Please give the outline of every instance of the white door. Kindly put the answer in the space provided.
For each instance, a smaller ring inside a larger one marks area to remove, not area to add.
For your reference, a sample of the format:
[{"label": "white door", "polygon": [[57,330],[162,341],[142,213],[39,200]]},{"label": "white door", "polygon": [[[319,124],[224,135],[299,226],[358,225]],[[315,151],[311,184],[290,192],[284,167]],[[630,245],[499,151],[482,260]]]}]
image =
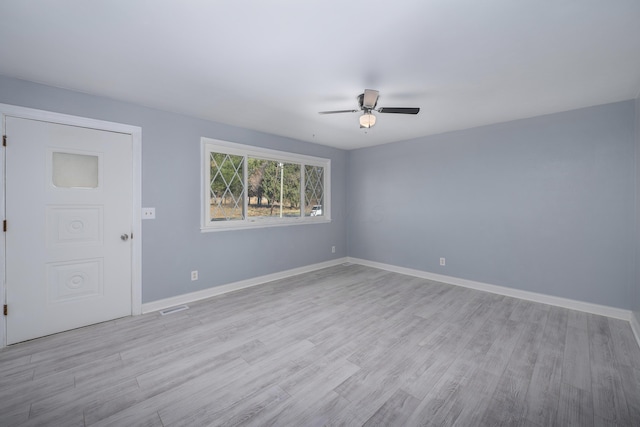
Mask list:
[{"label": "white door", "polygon": [[133,193],[132,184],[132,135],[7,116],[5,129],[8,140],[6,151],[6,285],[8,312],[6,319],[8,344],[14,343],[91,324],[129,315],[132,309],[131,242]]}]

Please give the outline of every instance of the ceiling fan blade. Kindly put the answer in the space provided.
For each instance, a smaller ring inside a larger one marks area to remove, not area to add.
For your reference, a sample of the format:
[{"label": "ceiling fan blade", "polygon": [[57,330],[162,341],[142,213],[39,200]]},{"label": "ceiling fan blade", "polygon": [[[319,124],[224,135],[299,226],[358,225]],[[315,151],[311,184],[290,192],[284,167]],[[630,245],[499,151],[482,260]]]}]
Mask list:
[{"label": "ceiling fan blade", "polygon": [[364,94],[362,105],[364,108],[368,109],[372,109],[376,106],[379,94],[380,93],[376,90],[365,89]]},{"label": "ceiling fan blade", "polygon": [[420,110],[420,108],[410,108],[390,107],[386,107],[382,108],[382,107],[377,110],[377,111],[381,113],[386,113],[407,114],[418,114]]},{"label": "ceiling fan blade", "polygon": [[319,114],[329,114],[344,113],[348,113],[357,112],[360,110],[353,109],[351,110],[343,110],[325,111],[319,112]]}]

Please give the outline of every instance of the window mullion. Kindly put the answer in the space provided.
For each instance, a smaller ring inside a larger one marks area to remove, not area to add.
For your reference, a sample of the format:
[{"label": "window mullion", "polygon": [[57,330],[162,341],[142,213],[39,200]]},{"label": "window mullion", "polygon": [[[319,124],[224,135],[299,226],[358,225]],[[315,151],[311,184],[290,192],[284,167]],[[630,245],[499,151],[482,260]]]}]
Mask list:
[{"label": "window mullion", "polygon": [[306,164],[302,163],[301,162],[300,170],[301,168],[300,187],[300,216],[303,217],[305,216],[305,186],[306,168]]},{"label": "window mullion", "polygon": [[203,208],[206,222],[209,223],[211,222],[211,162],[211,158],[212,150],[206,150],[206,156],[204,168],[206,176],[205,183],[205,188],[206,194],[205,198],[206,202]]},{"label": "window mullion", "polygon": [[248,155],[244,155],[243,172],[244,200],[243,221],[248,222],[249,195],[248,192],[249,191],[248,186]]}]

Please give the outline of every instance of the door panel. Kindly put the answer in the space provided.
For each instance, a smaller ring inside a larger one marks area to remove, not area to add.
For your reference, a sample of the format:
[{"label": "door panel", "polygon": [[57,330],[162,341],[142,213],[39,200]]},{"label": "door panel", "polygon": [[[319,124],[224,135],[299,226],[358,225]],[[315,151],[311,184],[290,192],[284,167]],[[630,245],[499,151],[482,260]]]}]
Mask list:
[{"label": "door panel", "polygon": [[132,142],[131,135],[6,116],[6,133],[10,142],[6,149],[6,216],[8,223],[6,238],[6,284],[9,313],[7,317],[7,340],[9,344],[124,316],[131,314],[131,240],[120,239],[123,234],[130,235],[132,228]]}]

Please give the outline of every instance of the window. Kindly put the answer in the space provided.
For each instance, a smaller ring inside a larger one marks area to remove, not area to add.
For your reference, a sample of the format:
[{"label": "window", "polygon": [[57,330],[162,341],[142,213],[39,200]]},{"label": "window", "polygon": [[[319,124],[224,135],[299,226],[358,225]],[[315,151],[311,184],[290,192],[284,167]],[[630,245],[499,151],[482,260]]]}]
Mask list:
[{"label": "window", "polygon": [[99,157],[97,156],[58,152],[52,152],[52,182],[55,187],[60,188],[98,188],[98,169]]},{"label": "window", "polygon": [[201,141],[202,149],[202,178],[203,182],[202,203],[202,231],[213,231],[271,226],[324,222],[330,221],[330,160],[249,146],[206,138],[202,137]]}]

